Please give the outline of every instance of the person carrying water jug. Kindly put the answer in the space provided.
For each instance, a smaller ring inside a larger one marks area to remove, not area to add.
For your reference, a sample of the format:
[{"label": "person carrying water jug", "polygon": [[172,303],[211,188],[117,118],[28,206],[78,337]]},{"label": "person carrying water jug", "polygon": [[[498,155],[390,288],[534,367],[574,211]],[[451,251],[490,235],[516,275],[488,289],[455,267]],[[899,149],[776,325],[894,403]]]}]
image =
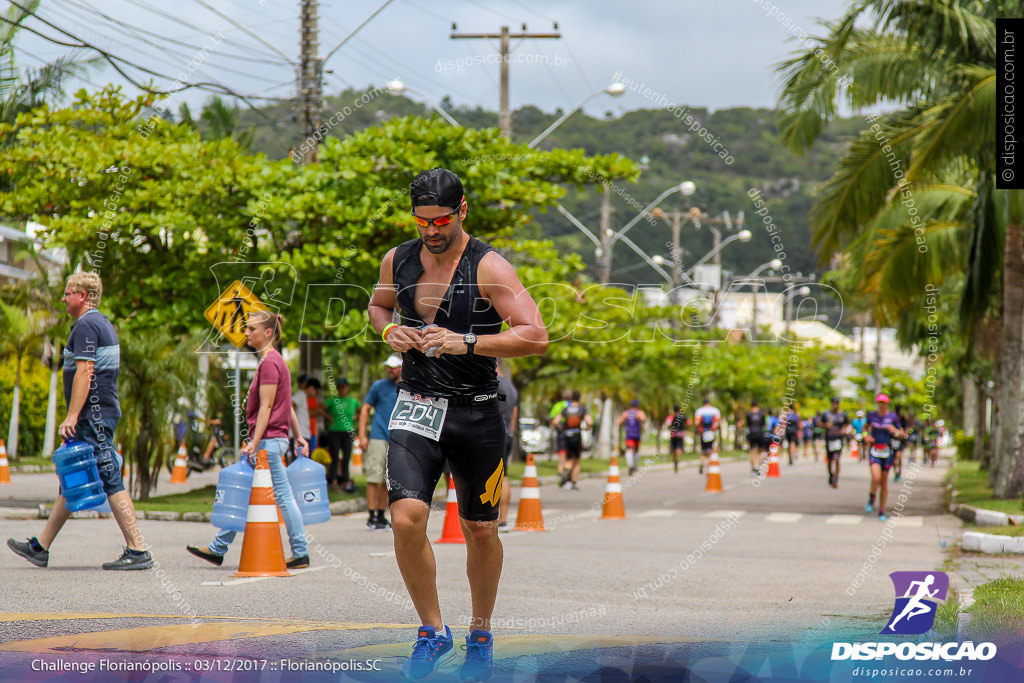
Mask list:
[{"label": "person carrying water jug", "polygon": [[[118,393],[120,350],[118,337],[112,324],[97,308],[102,295],[102,283],[98,273],[78,272],[67,278],[63,298],[67,313],[75,320],[63,353],[63,382],[67,411],[66,417],[57,430],[65,441],[75,440],[92,446],[103,490],[107,496],[112,513],[125,538],[126,548],[119,559],[102,565],[104,570],[139,570],[153,568],[154,562],[139,530],[133,502],[124,487],[113,441],[116,427],[121,415]],[[15,552],[40,568],[48,565],[50,547],[70,515],[64,496],[59,493],[42,535],[23,542],[8,538],[7,545]]]},{"label": "person carrying water jug", "polygon": [[[294,436],[297,454],[309,457],[310,451],[291,400],[291,373],[277,348],[282,340],[282,319],[280,315],[267,311],[255,311],[249,315],[245,332],[248,345],[257,351],[260,361],[247,395],[246,411],[248,442],[241,452],[254,463],[255,454],[260,450],[266,450],[271,474],[275,499],[281,511],[286,527],[293,556],[285,563],[289,569],[309,567],[307,543],[301,515],[290,486],[282,457],[288,448],[289,426]],[[235,539],[236,531],[221,530],[208,547],[186,546],[188,552],[220,567],[231,542]]]}]

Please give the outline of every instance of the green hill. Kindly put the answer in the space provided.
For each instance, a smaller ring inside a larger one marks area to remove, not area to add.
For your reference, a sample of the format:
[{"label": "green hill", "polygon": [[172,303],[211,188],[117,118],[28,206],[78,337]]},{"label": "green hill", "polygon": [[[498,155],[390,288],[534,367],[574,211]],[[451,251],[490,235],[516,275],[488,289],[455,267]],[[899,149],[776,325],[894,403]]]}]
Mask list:
[{"label": "green hill", "polygon": [[[699,188],[693,197],[671,196],[659,205],[666,211],[697,206],[715,218],[727,210],[734,220],[742,210],[746,226],[755,233],[750,243],[732,243],[722,251],[722,267],[741,276],[775,256],[768,236],[747,193],[755,187],[768,201],[769,215],[782,234],[788,263],[793,272],[815,272],[818,257],[811,252],[807,217],[816,187],[829,176],[843,149],[863,125],[862,119],[841,119],[814,149],[799,158],[779,145],[775,112],[766,109],[732,108],[711,112],[700,107],[686,110],[684,117],[659,109],[631,111],[617,118],[608,111],[603,119],[576,113],[541,143],[540,147],[584,148],[588,154],[620,153],[642,164],[641,180],[618,189],[612,196],[612,225],[617,230],[665,189],[691,179]],[[332,125],[328,135],[343,136],[398,115],[438,116],[427,105],[383,91],[348,91],[326,99],[324,120]],[[240,111],[239,126],[254,131],[253,149],[274,158],[286,157],[299,136],[293,105],[283,104],[256,111]],[[557,212],[537,215],[535,235],[553,239],[561,249],[582,254],[593,277],[594,251],[592,243]],[[660,277],[622,242],[614,248],[613,281],[625,283],[660,283]],[[629,236],[649,254],[669,256],[670,226],[665,222],[639,222]],[[596,189],[583,193],[571,188],[562,204],[592,230],[597,233],[601,198]],[[547,114],[531,106],[513,112],[515,140],[527,143],[562,113]],[[690,223],[683,230],[684,268],[695,262],[712,248],[712,235],[706,228],[697,232]],[[478,108],[453,107],[447,98],[440,103],[458,122],[471,128],[497,125],[497,113]],[[691,130],[696,122],[704,129],[703,138]]]}]

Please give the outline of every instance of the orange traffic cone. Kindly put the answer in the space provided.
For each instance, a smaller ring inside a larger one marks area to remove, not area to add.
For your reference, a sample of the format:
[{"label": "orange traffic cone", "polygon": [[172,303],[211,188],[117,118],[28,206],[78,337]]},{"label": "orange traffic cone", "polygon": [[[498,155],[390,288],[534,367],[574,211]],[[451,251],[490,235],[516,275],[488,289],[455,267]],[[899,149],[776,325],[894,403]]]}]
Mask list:
[{"label": "orange traffic cone", "polygon": [[177,454],[170,482],[174,484],[182,484],[186,483],[187,473],[188,475],[186,448],[184,442],[181,442]]},{"label": "orange traffic cone", "polygon": [[11,484],[8,459],[4,440],[0,439],[0,484]]},{"label": "orange traffic cone", "polygon": [[618,466],[618,457],[613,455],[610,463],[608,481],[606,485],[602,514],[601,519],[626,519],[624,504]]},{"label": "orange traffic cone", "polygon": [[361,448],[357,443],[353,447],[351,465],[353,467],[363,467],[363,452]]},{"label": "orange traffic cone", "polygon": [[530,453],[527,458],[522,484],[515,529],[522,531],[547,531],[544,527],[534,454]]},{"label": "orange traffic cone", "polygon": [[777,443],[773,442],[769,448],[768,467],[766,478],[777,478],[781,477],[781,473],[779,465],[778,456],[779,445]]},{"label": "orange traffic cone", "polygon": [[708,465],[708,471],[705,490],[705,493],[723,493],[718,450],[717,444],[712,447]]},{"label": "orange traffic cone", "polygon": [[238,577],[257,577],[290,576],[286,566],[280,531],[277,522],[277,509],[266,450],[261,449],[258,453],[253,479],[238,572],[233,576]]},{"label": "orange traffic cone", "polygon": [[859,445],[857,440],[852,440],[851,445],[851,455],[852,459],[859,459],[860,454],[859,451]]},{"label": "orange traffic cone", "polygon": [[450,474],[447,480],[447,494],[446,513],[443,527],[442,536],[435,543],[465,543],[460,521],[456,491]]}]

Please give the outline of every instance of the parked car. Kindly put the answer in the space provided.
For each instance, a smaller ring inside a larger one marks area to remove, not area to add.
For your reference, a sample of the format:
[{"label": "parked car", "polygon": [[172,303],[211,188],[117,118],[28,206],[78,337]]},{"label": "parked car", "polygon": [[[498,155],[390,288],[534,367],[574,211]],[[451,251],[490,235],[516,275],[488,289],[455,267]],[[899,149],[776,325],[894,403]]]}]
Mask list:
[{"label": "parked car", "polygon": [[532,453],[536,454],[546,452],[550,438],[550,428],[546,425],[539,423],[537,419],[530,417],[523,417],[519,419],[520,443],[521,450],[525,453]]}]

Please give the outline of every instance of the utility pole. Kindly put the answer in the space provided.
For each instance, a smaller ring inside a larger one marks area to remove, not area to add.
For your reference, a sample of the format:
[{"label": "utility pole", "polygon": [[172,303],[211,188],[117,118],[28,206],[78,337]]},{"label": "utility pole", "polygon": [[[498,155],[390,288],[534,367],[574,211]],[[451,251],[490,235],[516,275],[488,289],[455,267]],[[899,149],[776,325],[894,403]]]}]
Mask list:
[{"label": "utility pole", "polygon": [[[323,133],[322,128],[323,95],[322,78],[322,60],[318,55],[319,40],[318,17],[318,0],[300,0],[301,11],[300,22],[300,57],[298,69],[298,108],[301,139],[293,159],[299,166],[318,162],[318,147]],[[300,370],[311,376],[322,366],[322,350],[320,344],[309,340],[300,340]]]},{"label": "utility pole", "polygon": [[301,7],[300,24],[300,58],[298,68],[297,104],[301,136],[296,153],[296,162],[301,165],[316,163],[319,138],[321,134],[323,98],[322,87],[322,61],[318,55],[318,0],[300,0]]},{"label": "utility pole", "polygon": [[[501,42],[499,47],[500,59],[500,87],[499,110],[499,126],[504,137],[511,139],[512,133],[511,112],[509,102],[509,69],[511,50],[510,42],[511,38],[522,39],[533,38],[540,39],[561,37],[560,33],[527,33],[526,24],[522,24],[522,33],[510,33],[508,26],[502,26],[498,34],[467,34],[454,33],[450,34],[450,39],[497,39]],[[456,31],[456,24],[451,27]],[[557,30],[557,23],[554,28]]]},{"label": "utility pole", "polygon": [[609,285],[611,276],[612,254],[612,243],[611,217],[610,188],[605,186],[602,195],[602,202],[600,212],[600,227],[601,249],[599,273],[599,278],[602,285]]}]

